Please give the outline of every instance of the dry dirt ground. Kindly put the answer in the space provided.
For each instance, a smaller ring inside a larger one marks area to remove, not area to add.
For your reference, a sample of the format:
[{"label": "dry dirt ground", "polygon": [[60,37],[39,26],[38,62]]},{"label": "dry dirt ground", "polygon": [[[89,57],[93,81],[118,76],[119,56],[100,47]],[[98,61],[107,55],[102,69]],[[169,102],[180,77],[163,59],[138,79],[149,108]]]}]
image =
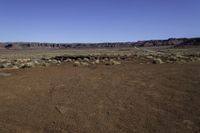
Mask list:
[{"label": "dry dirt ground", "polygon": [[[87,67],[74,67],[69,64],[63,64],[59,66],[39,67],[29,69],[9,70],[0,71],[0,133],[200,133],[200,64],[164,64],[158,65],[148,64],[150,65],[141,64],[123,63],[125,64],[114,66],[108,66],[102,65]],[[10,75],[5,73],[10,73]]]}]

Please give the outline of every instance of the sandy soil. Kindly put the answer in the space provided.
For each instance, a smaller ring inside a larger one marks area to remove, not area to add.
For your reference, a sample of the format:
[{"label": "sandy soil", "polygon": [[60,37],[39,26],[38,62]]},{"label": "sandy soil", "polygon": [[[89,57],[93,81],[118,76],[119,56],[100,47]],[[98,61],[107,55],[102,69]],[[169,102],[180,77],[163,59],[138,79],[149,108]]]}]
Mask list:
[{"label": "sandy soil", "polygon": [[200,64],[169,64],[155,65],[151,64],[147,65],[124,63],[125,64],[114,66],[108,66],[74,67],[68,64],[64,64],[60,66],[51,66],[49,67],[1,71],[0,78],[0,132],[3,133],[200,133]]}]

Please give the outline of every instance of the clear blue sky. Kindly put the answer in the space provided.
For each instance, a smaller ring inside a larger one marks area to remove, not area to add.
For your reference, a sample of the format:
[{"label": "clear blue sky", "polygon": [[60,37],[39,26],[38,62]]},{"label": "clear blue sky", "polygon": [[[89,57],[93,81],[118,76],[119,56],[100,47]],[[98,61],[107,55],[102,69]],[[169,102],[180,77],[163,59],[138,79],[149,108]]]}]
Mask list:
[{"label": "clear blue sky", "polygon": [[95,42],[118,41],[133,41],[151,39],[161,39],[173,37],[200,37],[200,0],[0,0],[0,41],[30,41],[53,42]]}]

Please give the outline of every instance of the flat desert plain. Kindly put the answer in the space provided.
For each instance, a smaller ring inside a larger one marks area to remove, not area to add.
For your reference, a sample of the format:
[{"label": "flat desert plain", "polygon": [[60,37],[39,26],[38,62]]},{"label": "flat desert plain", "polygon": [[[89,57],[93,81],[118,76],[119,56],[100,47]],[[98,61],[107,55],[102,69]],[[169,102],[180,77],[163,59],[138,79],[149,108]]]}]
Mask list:
[{"label": "flat desert plain", "polygon": [[[37,66],[29,68],[10,69],[4,68],[0,69],[0,132],[3,133],[200,133],[200,65],[198,57],[195,57],[195,61],[185,57],[180,62],[173,62],[174,58],[171,62],[164,63],[168,59],[159,57],[164,61],[155,62],[154,57],[159,58],[150,51],[152,57],[149,62],[142,56],[141,61],[136,59],[135,57],[141,58],[138,51],[136,56],[135,54],[133,59],[122,61],[116,65],[105,64],[101,63],[76,66],[72,63],[66,62],[50,65],[45,67]],[[18,52],[12,55],[4,51],[0,56],[5,59],[11,58],[22,58]],[[167,53],[174,50],[161,51],[161,53]],[[35,54],[27,54],[26,58]],[[180,53],[180,51],[189,51],[187,50],[181,50],[175,53]],[[39,56],[37,51],[35,55]],[[38,52],[42,55],[44,53]]]}]

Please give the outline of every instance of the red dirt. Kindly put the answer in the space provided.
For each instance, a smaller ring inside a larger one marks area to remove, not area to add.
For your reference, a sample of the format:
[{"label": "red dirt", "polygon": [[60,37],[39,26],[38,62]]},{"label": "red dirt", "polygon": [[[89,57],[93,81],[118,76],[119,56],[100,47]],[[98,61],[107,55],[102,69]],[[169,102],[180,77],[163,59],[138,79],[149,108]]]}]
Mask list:
[{"label": "red dirt", "polygon": [[128,63],[122,65],[112,66],[80,67],[74,67],[71,65],[64,64],[60,66],[52,66],[44,68],[36,68],[20,70],[5,70],[13,75],[8,76],[0,76],[0,132],[3,133],[117,133],[178,133],[200,133],[200,64],[186,64],[182,65],[178,64],[148,65],[139,65]]}]

